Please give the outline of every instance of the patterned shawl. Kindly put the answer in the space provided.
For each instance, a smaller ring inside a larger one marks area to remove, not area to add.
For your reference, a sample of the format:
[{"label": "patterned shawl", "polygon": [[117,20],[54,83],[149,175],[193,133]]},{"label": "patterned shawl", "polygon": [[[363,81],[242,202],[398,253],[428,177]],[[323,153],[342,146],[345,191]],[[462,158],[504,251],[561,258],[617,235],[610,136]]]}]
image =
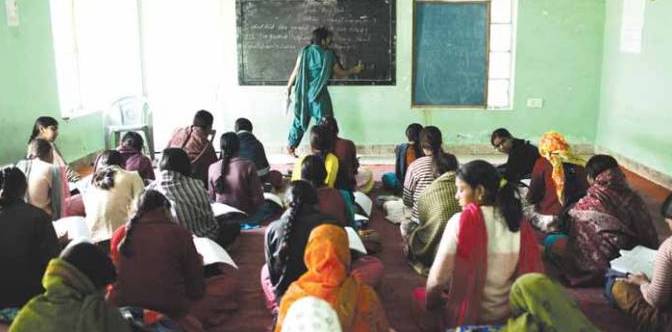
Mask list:
[{"label": "patterned shawl", "polygon": [[585,161],[577,156],[572,152],[571,148],[565,139],[560,133],[553,131],[548,131],[542,137],[539,146],[539,154],[550,162],[553,168],[552,177],[556,187],[556,194],[562,205],[564,201],[564,192],[565,176],[563,167],[563,163],[568,163],[581,166],[585,166]]},{"label": "patterned shawl", "polygon": [[307,296],[315,296],[328,302],[337,313],[344,331],[389,331],[389,326],[385,315],[375,291],[355,277],[349,275],[350,255],[347,234],[343,228],[335,225],[322,225],[315,228],[311,233],[305,252],[304,258],[308,271],[301,276],[297,281],[293,282],[282,298],[275,330],[277,332],[281,331],[283,322],[289,309],[295,301]]},{"label": "patterned shawl", "polygon": [[569,213],[569,238],[567,246],[567,253],[563,255],[563,262],[568,265],[565,271],[568,279],[572,285],[579,285],[589,283],[600,283],[604,274],[609,266],[609,261],[617,257],[620,249],[630,249],[638,245],[643,245],[654,249],[658,247],[658,240],[656,231],[646,206],[641,197],[628,186],[624,175],[619,168],[612,168],[599,174],[589,188],[585,197],[578,201]]},{"label": "patterned shawl", "polygon": [[[481,308],[481,303],[487,272],[487,232],[482,212],[478,205],[471,203],[464,207],[459,222],[458,242],[454,269],[449,293],[444,295],[446,305],[443,317],[443,327],[452,327],[479,322],[479,315]],[[519,257],[516,275],[520,275],[535,272],[543,272],[543,264],[541,260],[540,252],[532,228],[527,222],[523,220],[520,227],[520,246]]]}]

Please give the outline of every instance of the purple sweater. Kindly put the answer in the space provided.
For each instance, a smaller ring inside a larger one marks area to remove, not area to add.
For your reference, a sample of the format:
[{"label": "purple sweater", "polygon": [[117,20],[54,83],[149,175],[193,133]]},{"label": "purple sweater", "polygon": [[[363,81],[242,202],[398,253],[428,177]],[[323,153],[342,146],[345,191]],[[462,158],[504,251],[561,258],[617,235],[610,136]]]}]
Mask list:
[{"label": "purple sweater", "polygon": [[228,173],[225,177],[225,189],[223,193],[219,193],[215,190],[217,180],[221,177],[222,161],[220,160],[209,167],[208,178],[208,190],[209,196],[212,201],[226,204],[239,209],[245,212],[249,215],[256,213],[262,206],[264,202],[263,189],[254,163],[246,159],[235,157],[230,160]]}]

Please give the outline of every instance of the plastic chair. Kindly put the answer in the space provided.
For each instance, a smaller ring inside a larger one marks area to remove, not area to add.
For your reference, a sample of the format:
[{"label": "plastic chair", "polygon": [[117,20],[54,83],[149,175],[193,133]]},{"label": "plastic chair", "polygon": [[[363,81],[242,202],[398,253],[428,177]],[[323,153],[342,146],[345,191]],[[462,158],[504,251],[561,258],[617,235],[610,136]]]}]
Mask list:
[{"label": "plastic chair", "polygon": [[104,127],[106,132],[105,141],[106,149],[113,149],[117,147],[122,133],[133,131],[140,132],[144,137],[146,144],[147,153],[153,160],[155,151],[154,147],[152,114],[147,98],[136,96],[127,96],[114,101],[109,109],[104,116]]}]

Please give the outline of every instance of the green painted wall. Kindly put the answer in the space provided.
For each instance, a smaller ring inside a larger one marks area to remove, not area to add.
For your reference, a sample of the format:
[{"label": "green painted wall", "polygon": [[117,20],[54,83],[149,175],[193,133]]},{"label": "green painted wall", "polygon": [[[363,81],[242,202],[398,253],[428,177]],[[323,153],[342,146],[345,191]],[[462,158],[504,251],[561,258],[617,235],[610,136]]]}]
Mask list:
[{"label": "green painted wall", "polygon": [[[517,49],[515,71],[515,95],[513,109],[505,111],[443,110],[422,111],[411,109],[412,0],[397,0],[397,85],[392,87],[330,87],[343,135],[352,138],[359,144],[392,144],[404,139],[403,132],[407,124],[415,121],[436,125],[444,130],[447,144],[488,143],[490,131],[501,126],[509,127],[516,135],[536,140],[545,130],[554,129],[562,131],[575,143],[592,143],[595,138],[595,128],[598,116],[605,0],[518,0]],[[20,1],[21,27],[7,28],[2,12],[0,27],[0,119],[4,128],[11,128],[8,137],[0,141],[0,162],[7,162],[21,157],[34,118],[43,114],[59,116],[47,1]],[[285,145],[289,119],[278,120],[281,87],[241,87],[236,84],[235,1],[222,1],[222,41],[227,46],[224,56],[224,70],[222,87],[223,105],[212,108],[220,132],[230,129],[236,116],[247,116],[255,123],[255,132],[269,146]],[[67,121],[61,121],[61,136],[59,143],[68,159],[73,159],[103,147],[99,114]],[[164,120],[179,118],[181,123],[189,121],[193,113],[183,109],[177,113],[164,111]],[[544,98],[544,109],[526,109],[526,98]],[[161,109],[155,109],[155,120],[162,117]]]},{"label": "green painted wall", "polygon": [[99,115],[91,115],[67,121],[61,119],[58,102],[51,33],[48,1],[19,1],[20,26],[16,27],[9,27],[6,22],[4,0],[1,5],[0,20],[0,127],[0,164],[12,163],[25,155],[27,141],[35,118],[42,115],[54,116],[60,122],[60,136],[57,142],[66,159],[72,160],[103,148],[102,123]]},{"label": "green painted wall", "polygon": [[[403,140],[405,127],[413,121],[440,126],[448,144],[488,143],[491,131],[502,126],[510,128],[514,134],[536,140],[547,130],[555,129],[565,133],[574,143],[593,143],[595,136],[595,127],[598,116],[605,0],[518,0],[517,49],[515,71],[515,92],[513,110],[493,111],[439,109],[424,111],[411,108],[411,100],[413,8],[411,0],[397,0],[397,85],[392,87],[330,87],[336,115],[343,135],[353,139],[359,144],[392,144]],[[224,95],[230,98],[216,121],[224,125],[231,126],[236,117],[242,114],[255,122],[255,130],[266,144],[279,145],[285,144],[289,120],[285,119],[284,126],[278,124],[277,117],[268,116],[279,114],[281,88],[265,87],[237,87],[236,76],[227,80]],[[235,6],[232,1],[224,10],[231,11],[224,35],[226,44],[235,43]],[[531,97],[544,99],[544,107],[540,109],[527,109],[526,100]],[[238,63],[231,61],[226,67],[226,72],[235,72]],[[236,49],[227,49],[227,57],[236,57]]]},{"label": "green painted wall", "polygon": [[672,15],[672,1],[646,1],[646,11],[641,54],[626,54],[620,52],[620,31],[623,0],[608,1],[606,9],[601,109],[598,125],[597,145],[601,146],[666,174],[672,176],[672,110],[669,99],[672,91],[672,40],[670,36],[670,19]]}]

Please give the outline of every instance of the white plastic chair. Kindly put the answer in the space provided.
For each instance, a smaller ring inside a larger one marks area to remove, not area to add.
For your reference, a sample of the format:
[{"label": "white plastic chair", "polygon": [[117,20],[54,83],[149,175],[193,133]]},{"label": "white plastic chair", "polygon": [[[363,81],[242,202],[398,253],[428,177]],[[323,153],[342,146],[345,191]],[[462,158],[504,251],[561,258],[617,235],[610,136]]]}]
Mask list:
[{"label": "white plastic chair", "polygon": [[148,101],[145,97],[135,96],[127,96],[114,101],[104,116],[105,140],[106,149],[113,149],[117,147],[122,133],[133,131],[140,132],[144,137],[146,148],[148,149],[147,153],[153,160],[155,152],[153,138],[153,128],[152,115]]}]

